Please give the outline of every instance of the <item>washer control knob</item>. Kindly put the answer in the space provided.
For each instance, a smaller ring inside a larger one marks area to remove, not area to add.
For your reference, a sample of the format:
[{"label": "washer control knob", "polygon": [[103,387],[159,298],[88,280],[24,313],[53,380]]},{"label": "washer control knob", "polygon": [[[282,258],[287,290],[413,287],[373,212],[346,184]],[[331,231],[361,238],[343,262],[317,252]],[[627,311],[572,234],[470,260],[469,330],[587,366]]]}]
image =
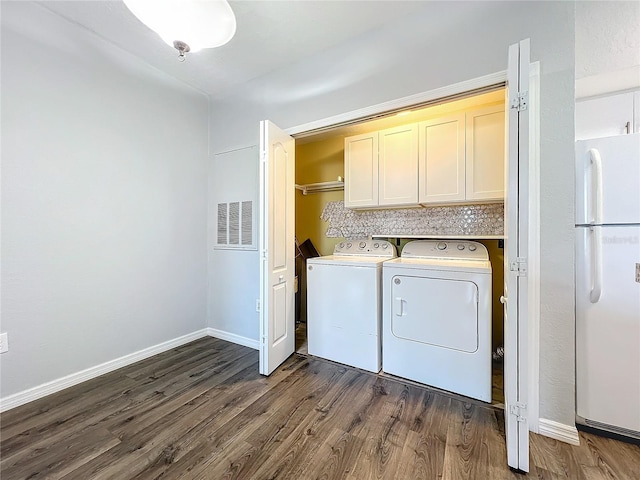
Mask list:
[{"label": "washer control knob", "polygon": [[351,248],[352,246],[352,244],[351,243],[347,243],[346,246],[347,248]]},{"label": "washer control knob", "polygon": [[346,243],[342,242],[338,245],[339,247],[340,248],[344,248],[345,244]]},{"label": "washer control knob", "polygon": [[379,243],[377,243],[377,242],[373,244],[373,247],[377,249],[380,246]]},{"label": "washer control knob", "polygon": [[458,244],[457,247],[457,249],[461,251],[465,249],[465,245],[463,244]]},{"label": "washer control knob", "polygon": [[470,244],[468,248],[470,252],[471,251],[476,251],[477,248],[476,245]]},{"label": "washer control knob", "polygon": [[359,243],[359,247],[360,249],[364,249],[366,246],[366,242],[363,241]]},{"label": "washer control knob", "polygon": [[444,242],[439,242],[437,245],[437,249],[440,250],[445,250],[447,248],[447,244]]},{"label": "washer control knob", "polygon": [[388,244],[383,244],[382,247],[385,251],[388,247],[390,245]]}]

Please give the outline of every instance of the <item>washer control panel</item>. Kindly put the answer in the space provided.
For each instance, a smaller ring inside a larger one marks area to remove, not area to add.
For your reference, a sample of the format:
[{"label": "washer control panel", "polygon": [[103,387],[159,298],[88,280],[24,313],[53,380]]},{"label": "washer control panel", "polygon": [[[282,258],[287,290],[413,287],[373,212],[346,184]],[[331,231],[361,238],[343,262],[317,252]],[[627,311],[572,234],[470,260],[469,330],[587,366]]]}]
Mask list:
[{"label": "washer control panel", "polygon": [[346,240],[336,245],[334,249],[334,255],[347,256],[353,255],[372,256],[378,256],[392,258],[397,257],[396,247],[391,243],[387,241],[375,239],[357,239],[355,240]]},{"label": "washer control panel", "polygon": [[453,259],[476,260],[488,260],[488,252],[485,246],[481,243],[472,241],[450,240],[418,240],[407,243],[402,251],[401,256],[405,258],[430,258]]}]

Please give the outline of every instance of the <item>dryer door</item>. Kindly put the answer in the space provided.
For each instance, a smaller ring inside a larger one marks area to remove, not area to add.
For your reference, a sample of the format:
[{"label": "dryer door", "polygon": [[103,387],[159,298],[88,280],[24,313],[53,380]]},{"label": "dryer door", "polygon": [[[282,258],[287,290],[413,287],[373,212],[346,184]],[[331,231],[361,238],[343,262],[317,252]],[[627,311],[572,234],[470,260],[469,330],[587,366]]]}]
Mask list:
[{"label": "dryer door", "polygon": [[474,354],[478,349],[478,287],[474,282],[462,280],[407,276],[397,275],[392,278],[392,294],[391,331],[394,336],[402,339]]}]

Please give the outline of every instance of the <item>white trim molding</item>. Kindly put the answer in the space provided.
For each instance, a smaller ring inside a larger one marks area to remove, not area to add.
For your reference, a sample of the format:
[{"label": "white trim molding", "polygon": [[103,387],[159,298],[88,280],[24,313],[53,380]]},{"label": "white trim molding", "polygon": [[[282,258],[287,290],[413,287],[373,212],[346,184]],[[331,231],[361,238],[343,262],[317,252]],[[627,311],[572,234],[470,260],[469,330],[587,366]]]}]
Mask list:
[{"label": "white trim molding", "polygon": [[27,403],[36,400],[91,379],[172,349],[202,338],[209,336],[217,338],[258,350],[259,341],[213,328],[205,328],[176,338],[132,353],[101,364],[34,387],[0,399],[0,413]]},{"label": "white trim molding", "polygon": [[333,126],[360,119],[365,119],[374,115],[405,108],[456,95],[506,82],[507,78],[506,70],[435,89],[381,103],[367,107],[303,124],[284,130],[287,134],[303,138],[306,131],[311,133],[315,130]]},{"label": "white trim molding", "polygon": [[580,443],[578,431],[575,425],[568,425],[559,423],[548,419],[540,418],[539,421],[539,434],[551,438],[574,445],[580,445]]},{"label": "white trim molding", "polygon": [[0,399],[0,413],[62,390],[145,359],[207,336],[207,329],[203,329],[138,351],[66,376]]},{"label": "white trim molding", "polygon": [[224,340],[244,346],[257,350],[259,350],[260,345],[258,340],[256,340],[225,331],[209,327],[206,330],[208,335],[219,339]]}]

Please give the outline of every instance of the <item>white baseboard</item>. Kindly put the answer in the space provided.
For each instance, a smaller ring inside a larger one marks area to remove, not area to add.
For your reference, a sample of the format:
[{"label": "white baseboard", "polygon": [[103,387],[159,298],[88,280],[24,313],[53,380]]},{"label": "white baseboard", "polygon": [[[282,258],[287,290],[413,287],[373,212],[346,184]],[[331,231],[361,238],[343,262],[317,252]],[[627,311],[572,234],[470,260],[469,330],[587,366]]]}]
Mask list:
[{"label": "white baseboard", "polygon": [[538,434],[545,436],[561,441],[574,445],[579,445],[580,443],[578,431],[575,425],[568,425],[559,423],[551,420],[540,418],[538,425]]},{"label": "white baseboard", "polygon": [[248,347],[259,351],[259,341],[225,331],[209,327],[206,329],[208,335],[217,338]]},{"label": "white baseboard", "polygon": [[208,335],[208,329],[203,329],[135,352],[87,369],[66,376],[0,399],[0,413],[62,390],[107,373],[185,344],[204,337]]}]

